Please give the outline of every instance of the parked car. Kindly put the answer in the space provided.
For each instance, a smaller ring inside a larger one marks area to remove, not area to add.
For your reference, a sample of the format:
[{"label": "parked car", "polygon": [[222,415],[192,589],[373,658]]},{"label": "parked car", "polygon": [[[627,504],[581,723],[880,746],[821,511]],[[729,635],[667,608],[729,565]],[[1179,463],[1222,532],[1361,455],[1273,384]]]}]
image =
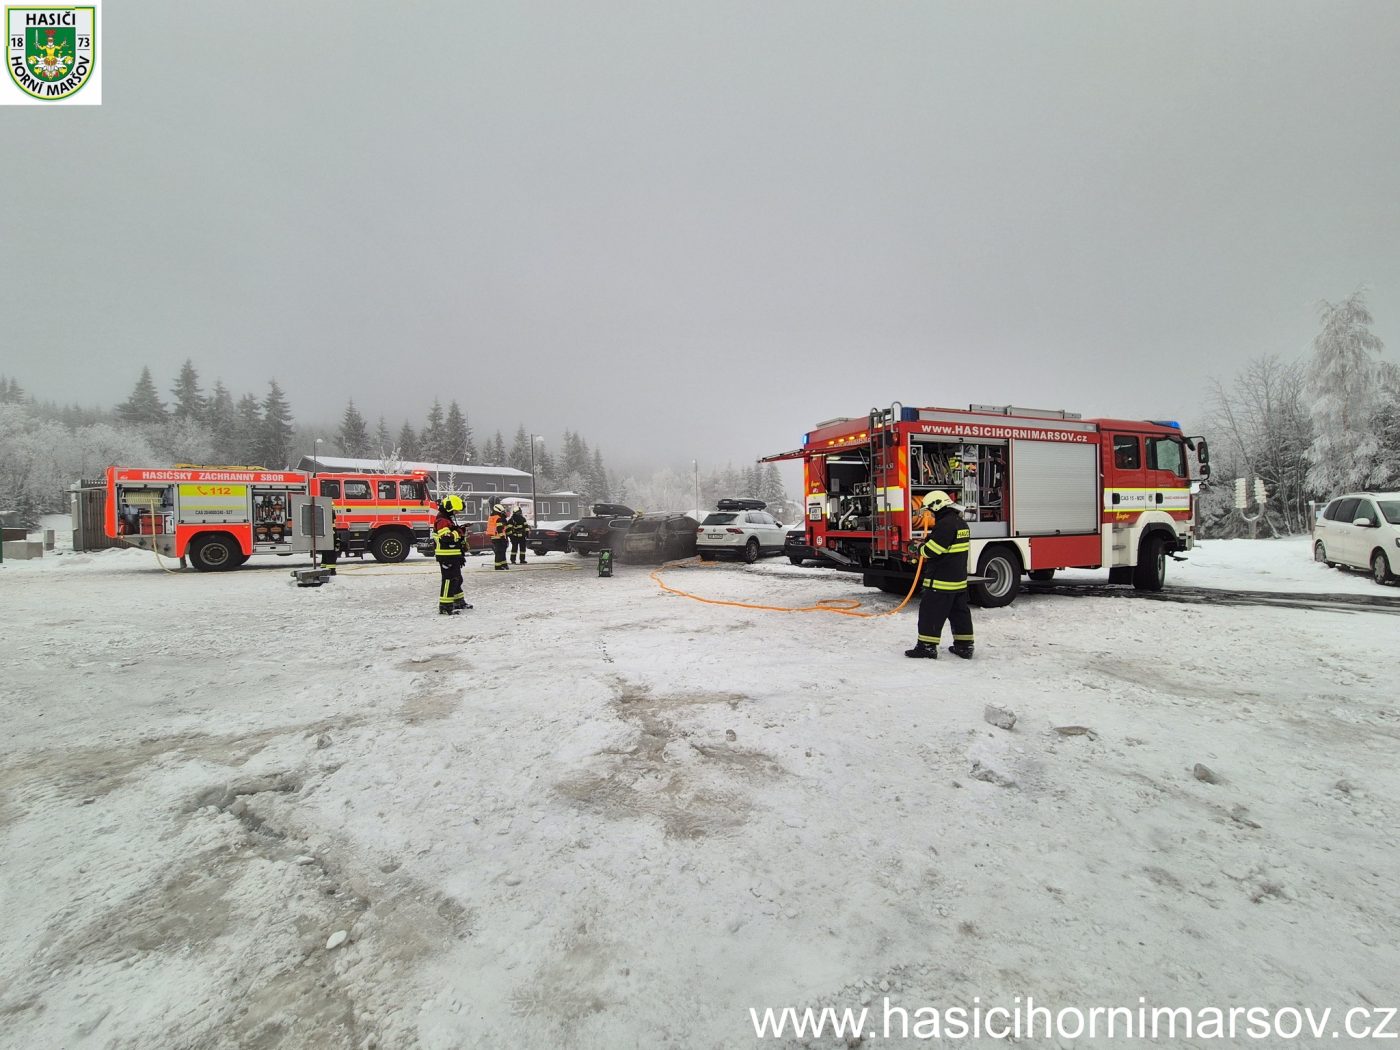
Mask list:
[{"label": "parked car", "polygon": [[1313,551],[1315,560],[1331,567],[1338,565],[1368,570],[1377,583],[1383,584],[1397,580],[1396,569],[1400,567],[1400,492],[1356,492],[1342,495],[1330,501],[1315,525]]},{"label": "parked car", "polygon": [[541,522],[527,532],[527,544],[533,553],[542,557],[551,551],[569,552],[568,532],[578,522]]},{"label": "parked car", "polygon": [[620,561],[634,563],[658,563],[692,557],[696,552],[696,541],[699,522],[692,516],[676,513],[643,514],[633,519],[621,542]]},{"label": "parked car", "polygon": [[[636,512],[622,504],[598,503],[592,506],[593,515],[581,519],[569,530],[567,538],[568,548],[581,556],[592,556],[605,545],[616,550],[615,542],[624,532]],[[617,528],[609,527],[614,523],[619,523]]]},{"label": "parked car", "polygon": [[487,532],[487,522],[482,521],[467,522],[464,527],[464,534],[467,546],[466,554],[473,555],[490,553],[492,549],[489,536]]},{"label": "parked car", "polygon": [[719,557],[735,557],[751,564],[763,556],[784,553],[786,535],[781,524],[766,512],[766,503],[756,499],[720,499],[716,511],[709,513],[697,531],[696,551],[704,561],[711,561]]},{"label": "parked car", "polygon": [[818,558],[817,552],[807,542],[808,537],[805,527],[789,530],[784,545],[784,551],[793,565],[802,565],[804,561]]}]

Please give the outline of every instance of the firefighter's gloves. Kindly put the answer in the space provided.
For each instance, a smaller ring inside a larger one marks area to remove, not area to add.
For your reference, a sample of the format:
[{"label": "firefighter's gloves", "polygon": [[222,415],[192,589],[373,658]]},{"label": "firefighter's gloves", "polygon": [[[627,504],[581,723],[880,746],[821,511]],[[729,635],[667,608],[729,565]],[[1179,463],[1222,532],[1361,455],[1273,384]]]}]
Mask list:
[{"label": "firefighter's gloves", "polygon": [[919,539],[913,539],[909,541],[907,549],[911,558],[917,559],[920,555],[924,541]]}]

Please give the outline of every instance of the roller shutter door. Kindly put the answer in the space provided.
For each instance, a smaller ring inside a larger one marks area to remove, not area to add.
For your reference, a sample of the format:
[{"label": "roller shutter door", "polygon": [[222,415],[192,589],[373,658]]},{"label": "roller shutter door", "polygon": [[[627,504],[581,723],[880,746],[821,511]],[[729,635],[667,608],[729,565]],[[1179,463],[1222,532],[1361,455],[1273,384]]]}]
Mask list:
[{"label": "roller shutter door", "polygon": [[1100,493],[1098,478],[1098,444],[1011,440],[1011,450],[1014,534],[1027,536],[1095,533],[1099,531]]}]

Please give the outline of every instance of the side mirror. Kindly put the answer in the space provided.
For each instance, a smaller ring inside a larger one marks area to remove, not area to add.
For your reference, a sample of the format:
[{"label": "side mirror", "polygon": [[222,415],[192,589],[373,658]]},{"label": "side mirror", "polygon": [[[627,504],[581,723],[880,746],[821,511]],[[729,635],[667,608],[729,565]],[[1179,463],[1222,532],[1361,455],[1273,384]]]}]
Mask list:
[{"label": "side mirror", "polygon": [[1373,527],[1374,524],[1369,517],[1362,516],[1363,517],[1354,518],[1352,524],[1359,527]]}]

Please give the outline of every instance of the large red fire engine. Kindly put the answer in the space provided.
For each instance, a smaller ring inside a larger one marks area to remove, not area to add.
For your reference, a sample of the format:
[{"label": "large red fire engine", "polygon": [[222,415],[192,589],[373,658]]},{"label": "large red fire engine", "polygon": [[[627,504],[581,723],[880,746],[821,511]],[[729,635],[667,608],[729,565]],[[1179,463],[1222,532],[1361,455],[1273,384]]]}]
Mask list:
[{"label": "large red fire engine", "polygon": [[[108,535],[170,557],[187,558],[198,571],[237,569],[255,554],[288,554],[318,551],[329,564],[341,553],[362,555],[367,551],[380,561],[403,561],[416,545],[430,544],[435,505],[429,498],[426,474],[317,474],[232,467],[111,468],[107,470],[105,531]],[[313,538],[310,509],[313,481],[317,496],[319,530]]]},{"label": "large red fire engine", "polygon": [[917,562],[908,550],[909,540],[922,535],[918,514],[923,498],[936,488],[949,493],[960,505],[971,530],[971,597],[984,607],[1004,606],[1016,598],[1022,574],[1043,582],[1061,568],[1109,568],[1109,581],[1157,591],[1164,585],[1166,557],[1192,548],[1195,534],[1194,500],[1200,481],[1210,473],[1206,441],[1185,436],[1177,423],[1083,418],[1068,412],[976,405],[967,409],[907,408],[897,403],[864,417],[830,420],[807,434],[801,448],[765,460],[803,459],[807,544],[839,567],[863,573],[866,585],[906,593]]}]

